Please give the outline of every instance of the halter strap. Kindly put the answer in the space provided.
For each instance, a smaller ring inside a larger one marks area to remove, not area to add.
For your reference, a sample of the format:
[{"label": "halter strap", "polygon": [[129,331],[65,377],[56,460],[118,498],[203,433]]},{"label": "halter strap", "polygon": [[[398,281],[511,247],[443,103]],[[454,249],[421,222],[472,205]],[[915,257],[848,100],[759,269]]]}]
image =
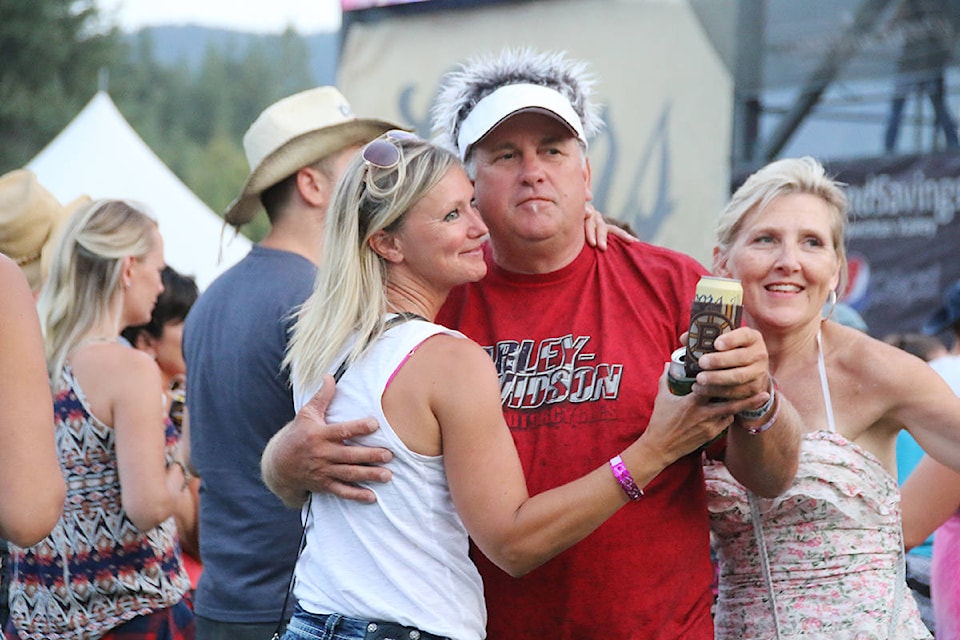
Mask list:
[{"label": "halter strap", "polygon": [[827,377],[822,347],[821,329],[818,329],[816,340],[817,340],[818,360],[818,367],[822,392],[825,404],[828,425],[830,432],[835,433],[836,427]]},{"label": "halter strap", "polygon": [[[775,627],[776,640],[781,638],[781,628],[766,543],[763,531],[763,526],[757,497],[748,489],[747,493],[753,527],[761,562],[761,567],[767,592],[767,598]],[[887,635],[890,640],[896,637],[896,631],[905,594],[906,579],[905,574],[905,552],[901,525],[900,536],[900,551],[894,587],[893,604]],[[835,433],[836,429],[822,347],[821,330],[817,329],[818,368],[830,431]]]}]

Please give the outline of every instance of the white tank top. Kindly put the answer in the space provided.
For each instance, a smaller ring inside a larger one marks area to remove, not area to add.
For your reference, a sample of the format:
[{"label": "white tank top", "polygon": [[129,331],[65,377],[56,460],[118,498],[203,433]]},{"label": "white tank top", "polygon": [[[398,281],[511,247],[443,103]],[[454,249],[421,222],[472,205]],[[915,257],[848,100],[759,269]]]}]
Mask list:
[{"label": "white tank top", "polygon": [[[410,451],[395,433],[383,413],[381,398],[393,375],[424,340],[439,333],[464,337],[459,333],[425,321],[413,320],[392,327],[357,361],[349,366],[340,381],[326,417],[330,423],[373,416],[381,428],[350,443],[389,448],[395,457],[387,466],[393,473],[390,483],[363,485],[377,493],[377,503],[366,504],[340,499],[327,494],[313,494],[306,520],[306,546],[297,563],[294,593],[303,609],[316,614],[336,613],[357,618],[394,622],[458,640],[479,640],[485,637],[486,616],[481,579],[468,554],[468,534],[451,501],[442,456],[426,456]],[[314,395],[317,389],[293,389],[297,411]]]}]

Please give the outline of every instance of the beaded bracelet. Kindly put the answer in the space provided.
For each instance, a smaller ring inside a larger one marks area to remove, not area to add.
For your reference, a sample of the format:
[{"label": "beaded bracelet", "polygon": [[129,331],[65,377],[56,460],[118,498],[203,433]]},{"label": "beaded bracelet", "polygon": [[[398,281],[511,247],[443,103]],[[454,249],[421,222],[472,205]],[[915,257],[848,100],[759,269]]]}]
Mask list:
[{"label": "beaded bracelet", "polygon": [[637,500],[645,494],[636,484],[621,458],[621,456],[617,455],[610,459],[609,463],[615,478],[629,498],[632,500]]}]

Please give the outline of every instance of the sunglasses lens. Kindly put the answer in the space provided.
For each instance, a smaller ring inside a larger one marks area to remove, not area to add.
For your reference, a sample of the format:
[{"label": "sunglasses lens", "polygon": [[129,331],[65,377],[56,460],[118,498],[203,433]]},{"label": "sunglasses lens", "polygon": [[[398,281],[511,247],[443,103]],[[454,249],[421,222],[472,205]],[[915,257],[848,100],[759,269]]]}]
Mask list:
[{"label": "sunglasses lens", "polygon": [[392,167],[399,163],[400,157],[400,152],[393,144],[386,140],[382,139],[378,139],[371,142],[365,146],[362,152],[362,158],[367,163],[382,169],[387,169]]}]

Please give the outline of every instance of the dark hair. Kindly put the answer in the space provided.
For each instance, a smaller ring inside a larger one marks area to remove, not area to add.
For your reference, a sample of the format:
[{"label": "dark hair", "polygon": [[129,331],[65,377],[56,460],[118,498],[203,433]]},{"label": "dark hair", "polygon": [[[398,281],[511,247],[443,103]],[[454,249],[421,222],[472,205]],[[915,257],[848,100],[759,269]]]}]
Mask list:
[{"label": "dark hair", "polygon": [[928,362],[941,350],[946,350],[946,346],[937,337],[916,333],[892,333],[884,337],[883,341],[891,345],[899,348]]},{"label": "dark hair", "polygon": [[294,173],[266,189],[260,195],[260,200],[272,225],[276,217],[287,202],[296,186],[296,173]]},{"label": "dark hair", "polygon": [[[283,209],[293,196],[297,188],[297,177],[299,170],[266,189],[260,195],[260,200],[271,224],[275,224],[283,213]],[[338,157],[342,150],[332,153],[311,164],[305,165],[305,167],[311,167],[325,175],[330,181],[331,185],[336,184],[338,177],[335,172],[335,168],[331,160]]]},{"label": "dark hair", "polygon": [[604,215],[603,220],[609,225],[617,227],[628,233],[635,238],[639,237],[636,232],[632,227],[629,222],[615,218],[610,216]]},{"label": "dark hair", "polygon": [[199,295],[199,291],[194,278],[181,274],[168,265],[162,271],[163,292],[159,296],[152,313],[151,319],[148,323],[124,328],[120,334],[132,344],[136,346],[136,339],[142,333],[146,333],[155,338],[161,338],[165,324],[172,322],[180,322],[186,319],[187,314]]}]

